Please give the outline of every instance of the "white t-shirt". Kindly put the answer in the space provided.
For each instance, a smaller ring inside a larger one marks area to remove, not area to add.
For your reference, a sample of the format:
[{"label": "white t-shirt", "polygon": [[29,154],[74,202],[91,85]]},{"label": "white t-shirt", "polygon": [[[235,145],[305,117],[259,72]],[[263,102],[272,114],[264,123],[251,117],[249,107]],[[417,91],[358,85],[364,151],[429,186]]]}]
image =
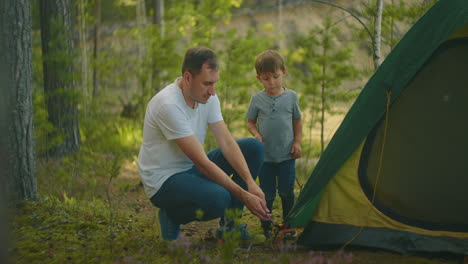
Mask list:
[{"label": "white t-shirt", "polygon": [[220,108],[220,102],[216,95],[211,97],[206,104],[201,104],[197,103],[195,109],[190,108],[186,103],[183,96],[181,88],[177,84],[180,79],[179,77],[175,82],[167,86],[152,98],[147,107],[144,120],[143,139],[138,158],[138,166],[146,194],[150,198],[157,192],[165,181],[171,176],[175,174],[189,169],[193,166],[193,162],[189,159],[177,145],[174,139],[195,135],[203,147],[208,124],[223,120]]}]

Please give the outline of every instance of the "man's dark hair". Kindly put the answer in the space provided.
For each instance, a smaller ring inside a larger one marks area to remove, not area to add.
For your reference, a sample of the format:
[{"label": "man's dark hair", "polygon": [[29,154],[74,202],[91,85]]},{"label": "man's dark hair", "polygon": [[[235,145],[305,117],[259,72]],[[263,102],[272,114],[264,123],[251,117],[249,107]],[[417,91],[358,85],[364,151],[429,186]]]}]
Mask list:
[{"label": "man's dark hair", "polygon": [[200,73],[202,68],[203,64],[207,63],[210,69],[218,69],[218,64],[216,55],[214,51],[208,48],[204,47],[195,47],[187,50],[184,59],[182,66],[182,74],[189,71],[193,75]]}]

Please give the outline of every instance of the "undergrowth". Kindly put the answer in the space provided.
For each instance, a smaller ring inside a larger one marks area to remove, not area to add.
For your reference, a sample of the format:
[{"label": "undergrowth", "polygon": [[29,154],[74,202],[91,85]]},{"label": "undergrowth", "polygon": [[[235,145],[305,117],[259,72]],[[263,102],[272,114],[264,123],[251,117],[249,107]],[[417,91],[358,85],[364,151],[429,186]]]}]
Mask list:
[{"label": "undergrowth", "polygon": [[[12,250],[13,263],[111,263],[120,259],[149,260],[153,257],[158,258],[165,257],[161,254],[167,246],[158,239],[157,229],[152,225],[155,223],[134,214],[127,214],[121,211],[114,210],[115,218],[114,223],[109,223],[109,207],[104,201],[98,199],[89,201],[79,200],[65,195],[61,198],[52,196],[44,197],[40,202],[29,202],[25,204],[15,213],[16,217],[12,227],[15,244]],[[163,250],[151,250],[152,246]]]},{"label": "undergrowth", "polygon": [[49,196],[43,197],[39,202],[26,202],[17,206],[12,227],[15,244],[10,250],[12,263],[263,263],[351,263],[352,258],[351,254],[340,253],[329,256],[311,252],[305,255],[297,255],[295,244],[284,244],[273,254],[262,254],[252,251],[250,247],[239,248],[239,241],[232,241],[228,243],[195,243],[186,237],[182,236],[178,240],[171,242],[162,241],[159,237],[159,230],[155,221],[144,216],[123,210],[113,210],[113,220],[110,222],[109,206],[105,200],[97,199],[88,201],[74,198],[65,194],[61,197]]},{"label": "undergrowth", "polygon": [[[314,252],[301,248],[290,242],[281,244],[279,248],[273,248],[271,242],[257,239],[261,232],[259,220],[245,211],[242,221],[247,221],[251,232],[254,236],[254,241],[246,244],[240,242],[236,236],[227,237],[222,244],[212,237],[208,237],[195,227],[196,236],[183,236],[178,240],[168,243],[161,239],[156,209],[146,196],[141,185],[136,167],[136,157],[142,134],[141,127],[138,122],[107,115],[93,116],[91,113],[89,119],[82,122],[83,144],[79,153],[59,160],[47,160],[40,157],[37,162],[39,201],[24,202],[11,209],[10,240],[8,251],[11,263],[260,263],[295,263],[299,264],[352,263],[376,263],[372,261],[362,261],[362,257],[356,261],[356,256],[345,252]],[[280,207],[278,201],[274,206],[275,217],[279,217]],[[384,263],[396,263],[391,254]]]},{"label": "undergrowth", "polygon": [[[141,125],[137,121],[129,120],[103,113],[97,114],[91,112],[81,123],[83,144],[79,153],[57,160],[49,160],[39,155],[37,163],[39,201],[23,202],[11,209],[11,242],[8,250],[12,263],[253,263],[323,263],[319,262],[304,262],[314,258],[295,255],[295,247],[285,246],[272,252],[269,244],[259,241],[247,245],[240,243],[238,236],[226,236],[223,244],[215,240],[197,239],[182,236],[179,240],[169,243],[161,240],[156,209],[145,195],[136,170],[136,157],[142,134]],[[274,254],[256,251],[256,247],[266,248]],[[252,218],[253,226],[258,226],[258,219]]]}]

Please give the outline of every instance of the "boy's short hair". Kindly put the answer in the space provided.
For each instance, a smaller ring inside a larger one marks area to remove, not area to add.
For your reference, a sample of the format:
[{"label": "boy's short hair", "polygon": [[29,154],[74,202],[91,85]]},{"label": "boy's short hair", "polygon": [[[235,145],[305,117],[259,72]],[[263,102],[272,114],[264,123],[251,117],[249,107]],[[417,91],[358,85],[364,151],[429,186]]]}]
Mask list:
[{"label": "boy's short hair", "polygon": [[268,72],[275,73],[279,68],[283,71],[287,70],[286,69],[285,64],[283,59],[279,53],[273,50],[268,50],[259,54],[256,59],[255,63],[255,67],[257,74],[258,75],[262,73]]},{"label": "boy's short hair", "polygon": [[206,47],[195,47],[187,50],[182,64],[182,74],[189,71],[192,75],[196,75],[201,72],[203,64],[207,63],[210,69],[218,69],[217,57],[214,51]]}]

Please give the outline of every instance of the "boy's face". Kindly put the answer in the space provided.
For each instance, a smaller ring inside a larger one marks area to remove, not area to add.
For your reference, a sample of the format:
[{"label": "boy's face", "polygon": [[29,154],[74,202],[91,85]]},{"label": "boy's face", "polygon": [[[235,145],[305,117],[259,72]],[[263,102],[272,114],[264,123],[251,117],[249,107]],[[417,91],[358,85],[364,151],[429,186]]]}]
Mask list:
[{"label": "boy's face", "polygon": [[280,90],[282,89],[282,83],[285,73],[286,72],[280,69],[277,69],[274,73],[270,72],[268,72],[260,73],[257,77],[257,78],[263,86],[265,90],[271,91]]}]

